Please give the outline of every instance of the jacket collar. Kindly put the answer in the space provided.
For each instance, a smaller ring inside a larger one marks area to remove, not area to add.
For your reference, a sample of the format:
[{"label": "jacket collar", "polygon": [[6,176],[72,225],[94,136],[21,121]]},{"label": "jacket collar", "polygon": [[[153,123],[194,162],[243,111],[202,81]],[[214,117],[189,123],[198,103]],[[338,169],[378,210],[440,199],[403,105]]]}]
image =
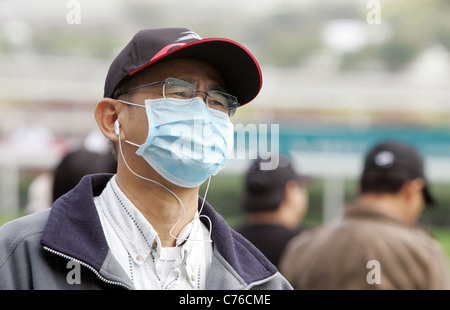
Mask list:
[{"label": "jacket collar", "polygon": [[109,249],[94,202],[93,197],[100,195],[109,180],[114,174],[85,175],[76,187],[55,201],[51,209],[47,224],[41,239],[41,244],[52,249],[82,261],[88,264],[99,271],[108,253]]},{"label": "jacket collar", "polygon": [[[52,207],[46,227],[41,240],[42,245],[84,262],[98,270],[100,270],[108,254],[109,249],[94,202],[93,197],[100,195],[113,174],[86,175],[75,188],[58,199]],[[210,218],[212,225],[212,236],[214,246],[226,261],[242,279],[245,283],[251,283],[263,280],[275,274],[278,270],[253,245],[229,227],[226,221],[212,207],[209,203],[205,201],[202,213]],[[201,216],[201,219],[209,227],[209,221]],[[199,207],[204,200],[199,196]]]},{"label": "jacket collar", "polygon": [[[213,226],[211,236],[214,245],[223,257],[246,283],[251,283],[263,280],[274,275],[277,271],[276,267],[252,244],[241,235],[230,228],[224,218],[214,210],[206,200],[202,213],[210,218]],[[208,226],[209,224],[205,218],[201,217],[202,222],[204,219],[204,224]],[[202,199],[200,196],[199,201],[199,205],[201,205]]]}]

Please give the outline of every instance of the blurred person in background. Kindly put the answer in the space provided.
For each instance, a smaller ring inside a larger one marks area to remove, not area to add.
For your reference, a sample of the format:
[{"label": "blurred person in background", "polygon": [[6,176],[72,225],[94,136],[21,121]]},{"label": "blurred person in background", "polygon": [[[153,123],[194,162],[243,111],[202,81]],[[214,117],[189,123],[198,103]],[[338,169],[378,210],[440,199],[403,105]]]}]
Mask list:
[{"label": "blurred person in background", "polygon": [[304,233],[290,242],[282,259],[280,270],[296,289],[450,289],[450,283],[446,258],[438,242],[425,230],[416,224],[425,204],[433,205],[434,201],[429,190],[424,173],[424,162],[418,151],[410,145],[393,141],[386,141],[373,147],[365,158],[364,170],[360,179],[360,191],[353,204],[346,207],[343,218],[336,220]]},{"label": "blurred person in background", "polygon": [[117,169],[117,160],[109,148],[107,140],[105,138],[99,130],[93,130],[86,138],[83,144],[83,146],[66,154],[56,167],[53,174],[52,195],[53,202],[76,186],[82,178],[84,176],[89,174],[104,173],[115,173]]},{"label": "blurred person in background", "polygon": [[47,209],[61,196],[74,188],[85,175],[97,173],[114,173],[117,169],[117,162],[114,156],[111,152],[107,141],[101,132],[97,129],[90,132],[83,142],[82,146],[75,149],[64,155],[53,171],[44,172],[38,175],[31,183],[28,190],[28,199],[25,209],[25,214],[30,214]]},{"label": "blurred person in background", "polygon": [[241,45],[228,39],[216,38],[202,39],[197,33],[185,28],[144,29],[138,32],[112,62],[105,81],[104,98],[99,101],[94,112],[98,125],[104,136],[114,142],[118,163],[117,174],[98,174],[85,176],[74,189],[60,197],[49,210],[33,214],[3,225],[0,229],[0,289],[112,289],[116,288],[137,289],[293,289],[273,264],[248,241],[229,227],[226,222],[199,193],[200,185],[215,175],[225,166],[233,148],[233,125],[230,118],[238,107],[248,103],[256,97],[262,87],[262,77],[258,63],[250,52]]},{"label": "blurred person in background", "polygon": [[308,194],[305,184],[310,182],[310,178],[299,174],[295,171],[290,162],[288,157],[281,156],[277,168],[270,170],[263,170],[261,164],[270,161],[261,159],[254,161],[247,173],[245,183],[244,193],[241,208],[245,215],[245,222],[237,231],[254,244],[274,265],[278,266],[279,260],[284,249],[289,240],[303,231],[305,227],[299,226],[307,212],[308,206]]}]

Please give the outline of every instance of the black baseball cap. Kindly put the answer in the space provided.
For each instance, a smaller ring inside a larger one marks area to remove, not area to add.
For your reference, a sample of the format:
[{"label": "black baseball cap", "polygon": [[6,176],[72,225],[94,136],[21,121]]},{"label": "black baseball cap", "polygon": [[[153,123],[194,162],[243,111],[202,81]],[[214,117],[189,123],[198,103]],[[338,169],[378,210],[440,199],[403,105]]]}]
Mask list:
[{"label": "black baseball cap", "polygon": [[184,28],[162,28],[160,29],[147,29],[139,31],[116,57],[110,67],[105,82],[104,97],[111,98],[116,88],[124,78],[152,65],[168,60],[183,58],[192,58],[204,61],[212,66],[220,72],[226,84],[227,92],[236,97],[241,106],[256,98],[262,86],[262,76],[260,68],[254,56],[240,44],[228,39],[220,38],[211,38],[203,39],[194,31]]},{"label": "black baseball cap", "polygon": [[428,188],[424,170],[424,161],[420,153],[411,145],[396,141],[385,141],[374,146],[368,153],[365,160],[363,173],[362,174],[362,180],[369,178],[375,179],[381,182],[390,178],[395,178],[404,182],[417,178],[423,179],[425,183],[423,190],[424,199],[428,205],[434,205],[435,201]]},{"label": "black baseball cap", "polygon": [[280,156],[278,165],[275,169],[265,170],[262,164],[270,162],[270,158],[266,160],[259,158],[252,163],[246,174],[242,204],[243,211],[248,212],[272,211],[278,208],[284,197],[286,184],[290,181],[294,180],[301,184],[309,183],[312,179],[311,177],[297,173],[294,169],[287,156]]}]

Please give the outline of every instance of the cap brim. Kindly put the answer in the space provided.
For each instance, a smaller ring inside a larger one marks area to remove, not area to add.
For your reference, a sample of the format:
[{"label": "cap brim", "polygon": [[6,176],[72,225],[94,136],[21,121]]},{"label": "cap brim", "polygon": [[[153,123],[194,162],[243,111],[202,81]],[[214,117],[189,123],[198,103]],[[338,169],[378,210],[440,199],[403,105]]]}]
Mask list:
[{"label": "cap brim", "polygon": [[256,60],[250,52],[243,46],[233,41],[219,38],[213,38],[211,39],[205,39],[186,44],[172,50],[157,58],[153,59],[147,63],[129,74],[129,76],[151,65],[159,63],[168,60],[180,58],[192,58],[201,60],[209,64],[218,70],[221,74],[226,84],[227,92],[237,97],[239,104],[243,105],[254,99],[258,94],[262,86],[262,76],[260,68]]}]

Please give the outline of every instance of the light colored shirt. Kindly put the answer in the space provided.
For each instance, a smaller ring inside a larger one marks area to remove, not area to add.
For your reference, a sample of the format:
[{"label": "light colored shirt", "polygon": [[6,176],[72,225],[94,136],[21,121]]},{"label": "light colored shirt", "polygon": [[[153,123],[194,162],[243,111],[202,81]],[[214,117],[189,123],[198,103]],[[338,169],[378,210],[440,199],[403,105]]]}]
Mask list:
[{"label": "light colored shirt", "polygon": [[163,247],[156,231],[143,215],[131,202],[120,189],[116,182],[116,175],[109,182],[101,194],[94,199],[104,233],[112,254],[118,261],[137,289],[204,289],[207,275],[211,263],[212,249],[208,228],[199,220],[198,213],[190,223],[186,225],[180,233],[177,240],[177,247]]}]

